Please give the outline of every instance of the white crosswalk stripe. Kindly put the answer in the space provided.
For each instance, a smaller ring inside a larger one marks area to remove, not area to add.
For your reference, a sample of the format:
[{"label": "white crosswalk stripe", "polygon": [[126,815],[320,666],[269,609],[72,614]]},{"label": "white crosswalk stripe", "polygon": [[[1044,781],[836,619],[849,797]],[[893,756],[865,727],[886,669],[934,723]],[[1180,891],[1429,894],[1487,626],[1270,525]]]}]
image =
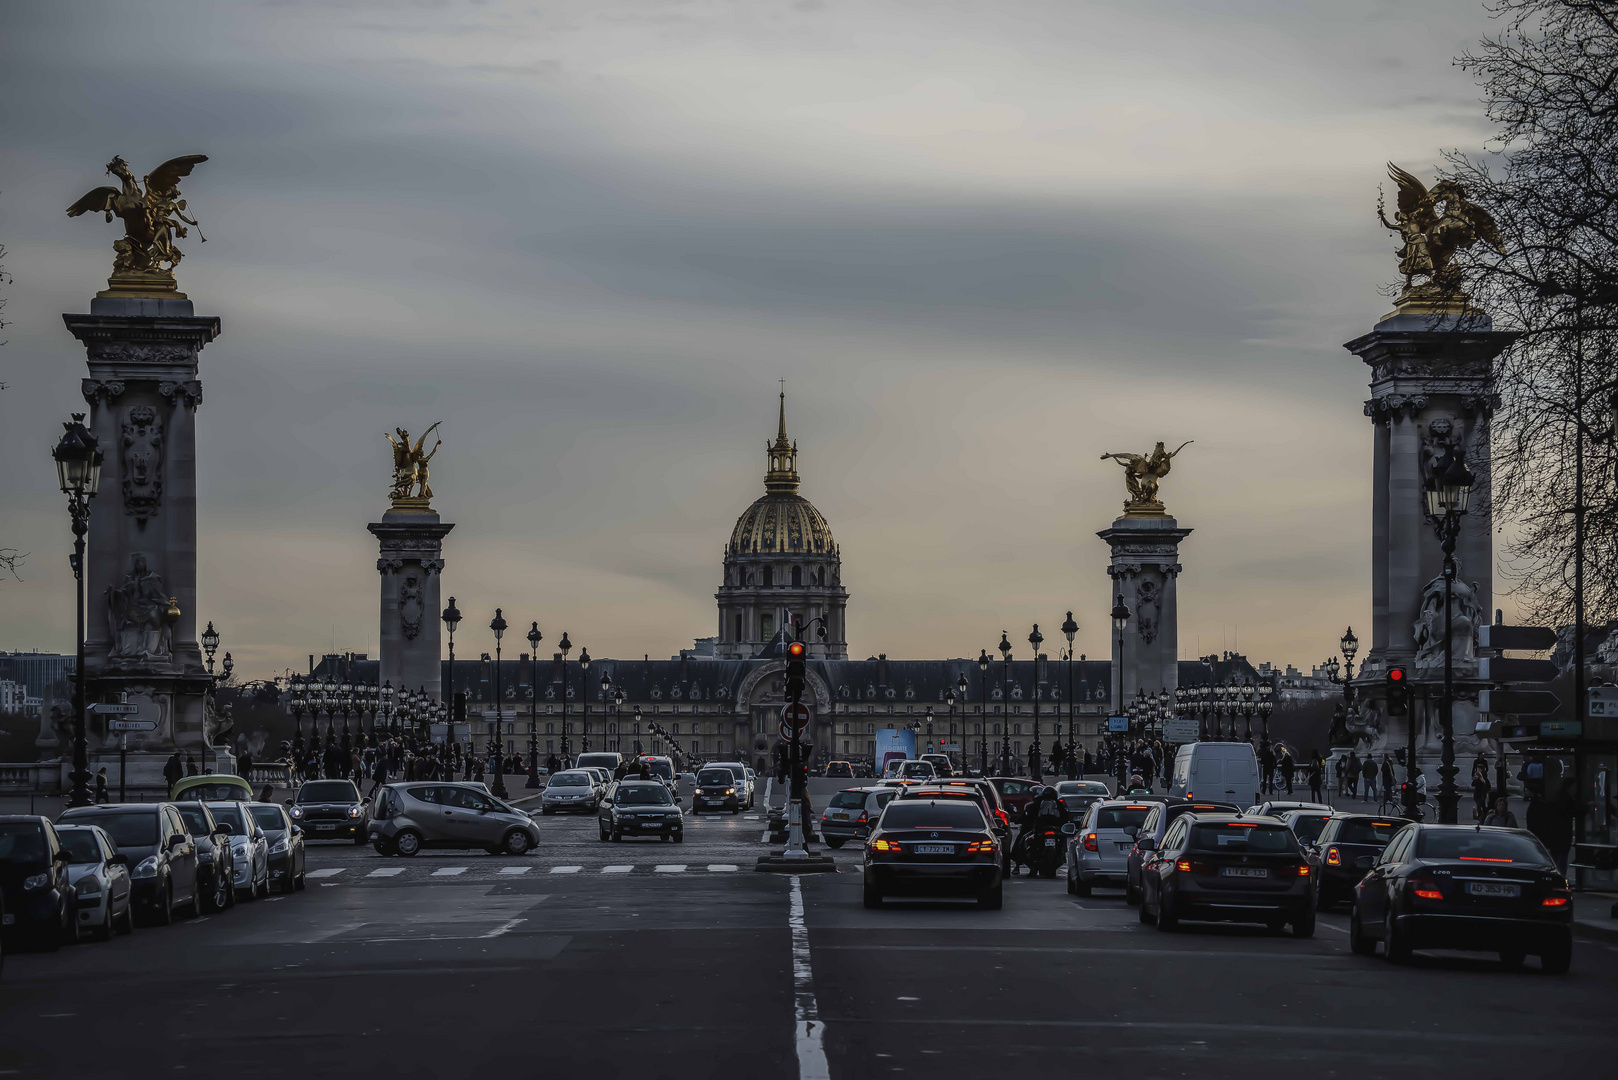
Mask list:
[{"label": "white crosswalk stripe", "polygon": [[507,866],[501,868],[499,872],[502,875],[522,875],[527,873],[533,868],[530,866]]},{"label": "white crosswalk stripe", "polygon": [[571,874],[580,872],[584,867],[575,865],[565,865],[561,866],[552,866],[549,871],[552,874]]},{"label": "white crosswalk stripe", "polygon": [[456,867],[444,867],[434,870],[431,876],[437,877],[442,876],[457,876],[465,873],[468,868],[463,866]]},{"label": "white crosswalk stripe", "polygon": [[337,876],[346,872],[346,868],[340,867],[335,868],[325,868],[309,871],[307,872],[306,877],[313,879],[320,879]]},{"label": "white crosswalk stripe", "polygon": [[710,872],[738,872],[739,866],[735,864],[708,864],[706,869]]},{"label": "white crosswalk stripe", "polygon": [[373,870],[365,876],[373,878],[383,878],[396,876],[405,872],[405,867],[391,867],[389,868],[381,868]]},{"label": "white crosswalk stripe", "polygon": [[602,868],[601,873],[606,874],[624,874],[631,873],[634,869],[634,865],[610,865]]},{"label": "white crosswalk stripe", "polygon": [[654,866],[654,873],[681,873],[685,872],[687,868],[686,864],[661,864]]}]

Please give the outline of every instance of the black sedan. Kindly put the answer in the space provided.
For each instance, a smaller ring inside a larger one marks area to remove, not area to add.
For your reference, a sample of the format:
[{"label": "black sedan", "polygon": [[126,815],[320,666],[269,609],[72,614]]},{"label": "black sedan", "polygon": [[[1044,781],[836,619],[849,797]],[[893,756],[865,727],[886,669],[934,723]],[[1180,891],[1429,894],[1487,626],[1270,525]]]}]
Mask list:
[{"label": "black sedan", "polygon": [[77,940],[77,927],[68,870],[69,857],[50,821],[40,816],[0,815],[0,893],[3,897],[4,925],[0,935],[12,942],[26,938],[48,950],[56,950],[62,943]]},{"label": "black sedan", "polygon": [[971,896],[981,908],[1000,909],[1003,897],[999,841],[974,799],[957,797],[933,799],[897,798],[890,802],[873,829],[865,847],[863,869],[864,905],[869,908],[880,907],[885,896]]},{"label": "black sedan", "polygon": [[282,893],[305,889],[305,854],[303,829],[291,822],[282,806],[271,803],[251,803],[248,808],[255,822],[264,833],[268,848],[268,872],[271,879],[277,883]]},{"label": "black sedan", "polygon": [[1543,845],[1527,831],[1493,827],[1412,824],[1400,831],[1356,888],[1351,923],[1351,947],[1357,955],[1374,955],[1377,940],[1383,942],[1386,958],[1392,963],[1408,963],[1413,949],[1448,949],[1496,952],[1505,966],[1518,967],[1528,953],[1538,954],[1545,972],[1563,974],[1570,968],[1573,903],[1568,883]]},{"label": "black sedan", "polygon": [[1187,813],[1170,825],[1161,845],[1149,838],[1137,841],[1147,857],[1142,870],[1141,922],[1157,924],[1160,930],[1173,931],[1182,919],[1265,923],[1273,932],[1290,923],[1295,937],[1311,938],[1315,931],[1315,914],[1309,884],[1309,867],[1296,837],[1284,824],[1272,818],[1251,818],[1240,815]]},{"label": "black sedan", "polygon": [[655,835],[661,840],[671,840],[676,843],[683,842],[683,816],[680,808],[664,784],[656,780],[625,780],[611,784],[602,800],[598,812],[599,837],[603,841],[620,842],[625,835]]},{"label": "black sedan", "polygon": [[302,827],[310,840],[350,839],[356,845],[367,843],[370,814],[369,804],[362,800],[355,784],[349,780],[311,780],[301,786],[296,799],[287,803],[291,820]]},{"label": "black sedan", "polygon": [[1401,817],[1379,817],[1367,814],[1340,814],[1330,818],[1310,849],[1309,857],[1317,910],[1326,910],[1337,903],[1351,900],[1355,887],[1377,860],[1397,832],[1411,822]]}]

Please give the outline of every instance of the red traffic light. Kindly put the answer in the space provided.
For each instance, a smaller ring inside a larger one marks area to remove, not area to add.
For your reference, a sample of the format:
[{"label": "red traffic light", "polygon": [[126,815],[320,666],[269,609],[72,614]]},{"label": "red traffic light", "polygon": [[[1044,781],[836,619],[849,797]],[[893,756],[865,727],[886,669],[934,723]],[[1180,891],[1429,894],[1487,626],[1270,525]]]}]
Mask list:
[{"label": "red traffic light", "polygon": [[789,656],[793,658],[802,658],[805,653],[805,645],[801,642],[790,642],[788,649]]},{"label": "red traffic light", "polygon": [[1387,677],[1390,682],[1399,682],[1403,681],[1405,677],[1405,673],[1403,668],[1395,667],[1388,670]]}]

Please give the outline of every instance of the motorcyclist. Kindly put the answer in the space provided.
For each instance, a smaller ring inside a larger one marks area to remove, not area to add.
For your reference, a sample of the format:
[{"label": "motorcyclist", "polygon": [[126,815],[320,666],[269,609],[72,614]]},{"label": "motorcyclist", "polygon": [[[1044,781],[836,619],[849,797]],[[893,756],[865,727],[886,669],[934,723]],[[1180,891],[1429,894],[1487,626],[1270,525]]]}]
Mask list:
[{"label": "motorcyclist", "polygon": [[1022,827],[1013,848],[1013,875],[1018,863],[1029,867],[1031,861],[1027,846],[1028,838],[1037,831],[1053,827],[1060,833],[1061,826],[1069,820],[1069,815],[1065,804],[1054,788],[1047,786],[1038,791],[1024,808],[1020,821]]}]

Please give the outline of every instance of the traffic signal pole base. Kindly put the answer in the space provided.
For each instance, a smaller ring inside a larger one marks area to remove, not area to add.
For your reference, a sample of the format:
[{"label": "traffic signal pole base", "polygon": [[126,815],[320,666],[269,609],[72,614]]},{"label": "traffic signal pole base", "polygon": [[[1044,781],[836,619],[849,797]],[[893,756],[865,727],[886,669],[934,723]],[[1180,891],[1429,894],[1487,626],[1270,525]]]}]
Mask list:
[{"label": "traffic signal pole base", "polygon": [[755,866],[757,872],[794,874],[813,873],[838,873],[835,862],[830,856],[807,854],[796,858],[790,857],[784,852],[778,852],[759,857]]}]

